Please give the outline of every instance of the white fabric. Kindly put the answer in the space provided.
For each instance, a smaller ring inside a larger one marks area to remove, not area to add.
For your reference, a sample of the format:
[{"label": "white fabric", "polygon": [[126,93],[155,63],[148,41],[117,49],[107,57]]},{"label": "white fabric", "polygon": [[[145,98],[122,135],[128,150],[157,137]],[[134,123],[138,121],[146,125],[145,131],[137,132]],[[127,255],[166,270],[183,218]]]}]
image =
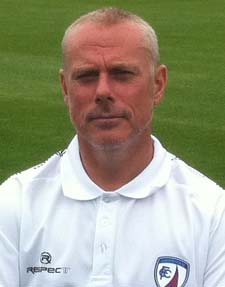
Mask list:
[{"label": "white fabric", "polygon": [[[133,180],[115,192],[105,192],[100,188],[87,176],[80,160],[77,137],[75,137],[65,152],[56,154],[43,164],[11,177],[0,186],[0,287],[11,287],[60,287],[152,287],[156,286],[165,287],[172,278],[173,268],[178,268],[179,278],[176,287],[225,287],[225,192],[214,183],[165,150],[154,136],[154,158],[147,168]],[[184,268],[186,263],[190,270]]]}]

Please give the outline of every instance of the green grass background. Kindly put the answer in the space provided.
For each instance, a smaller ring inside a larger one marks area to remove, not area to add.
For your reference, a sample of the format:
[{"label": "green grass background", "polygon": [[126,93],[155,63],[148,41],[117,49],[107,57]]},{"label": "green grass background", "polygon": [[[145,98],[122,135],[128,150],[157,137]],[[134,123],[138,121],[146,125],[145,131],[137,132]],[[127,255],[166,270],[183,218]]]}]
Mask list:
[{"label": "green grass background", "polygon": [[74,130],[71,124],[64,105],[59,82],[58,70],[61,66],[61,58],[60,43],[65,29],[75,18],[84,13],[103,6],[117,6],[133,11],[152,23],[158,34],[161,54],[161,62],[167,64],[169,71],[169,82],[165,98],[162,104],[156,108],[154,122],[154,134],[164,143],[165,147],[220,184],[225,187],[225,179],[224,175],[225,167],[225,82],[225,0],[190,0],[120,1],[36,0],[0,0],[0,7],[0,183],[11,174],[34,165],[48,158],[52,153],[66,147],[74,134]]}]

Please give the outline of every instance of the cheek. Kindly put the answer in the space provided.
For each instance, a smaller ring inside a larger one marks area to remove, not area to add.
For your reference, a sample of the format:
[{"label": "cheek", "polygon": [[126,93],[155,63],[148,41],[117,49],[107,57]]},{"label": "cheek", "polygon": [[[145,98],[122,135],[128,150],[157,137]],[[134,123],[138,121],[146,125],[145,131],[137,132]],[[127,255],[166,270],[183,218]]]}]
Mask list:
[{"label": "cheek", "polygon": [[74,123],[78,125],[82,124],[83,120],[84,122],[85,120],[86,115],[90,108],[90,100],[88,96],[86,94],[80,93],[76,89],[76,93],[73,89],[72,91],[69,91],[68,96],[68,104],[70,115],[71,118]]},{"label": "cheek", "polygon": [[137,121],[141,124],[146,124],[146,123],[151,121],[152,117],[152,105],[151,105],[148,103],[147,102],[144,106],[142,105],[138,106],[136,110],[136,114],[137,116],[136,115]]},{"label": "cheek", "polygon": [[135,114],[139,116],[141,118],[145,118],[149,116],[150,116],[153,106],[153,100],[150,92],[149,89],[138,89],[135,94],[134,94],[127,98],[129,98],[128,104],[129,103],[130,103]]}]

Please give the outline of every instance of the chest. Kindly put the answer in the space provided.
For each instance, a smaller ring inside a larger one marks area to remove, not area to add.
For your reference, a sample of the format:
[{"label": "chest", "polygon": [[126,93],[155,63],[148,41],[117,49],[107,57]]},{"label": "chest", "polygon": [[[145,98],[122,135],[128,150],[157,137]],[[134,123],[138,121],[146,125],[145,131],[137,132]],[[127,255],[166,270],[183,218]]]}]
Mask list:
[{"label": "chest", "polygon": [[22,282],[20,286],[40,286],[40,281],[50,286],[78,286],[93,287],[97,286],[108,287],[151,287],[155,286],[164,287],[168,286],[175,287],[187,286],[192,287],[202,286],[201,280],[207,253],[207,228],[198,221],[190,207],[183,208],[178,212],[178,206],[169,207],[150,200],[134,200],[122,198],[118,196],[106,197],[92,201],[82,202],[71,201],[69,204],[62,201],[43,212],[27,209],[23,216],[21,228],[20,266]]}]

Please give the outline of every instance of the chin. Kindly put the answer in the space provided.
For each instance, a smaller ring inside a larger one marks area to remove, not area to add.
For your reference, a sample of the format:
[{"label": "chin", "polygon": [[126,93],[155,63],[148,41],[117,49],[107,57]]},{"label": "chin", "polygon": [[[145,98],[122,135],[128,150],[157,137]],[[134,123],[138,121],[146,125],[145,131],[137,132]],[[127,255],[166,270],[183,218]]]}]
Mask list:
[{"label": "chin", "polygon": [[130,131],[127,130],[122,132],[109,131],[102,133],[98,132],[86,133],[77,133],[80,135],[80,139],[82,138],[83,143],[85,144],[85,143],[97,150],[114,151],[128,148],[130,146],[134,145],[142,138],[142,134],[140,130]]},{"label": "chin", "polygon": [[127,145],[127,141],[124,139],[114,139],[116,138],[110,139],[108,138],[104,140],[94,140],[90,141],[91,145],[95,148],[99,150],[111,151],[121,149],[122,147]]},{"label": "chin", "polygon": [[112,151],[114,151],[128,148],[130,145],[135,144],[138,138],[137,134],[129,134],[121,136],[122,135],[109,135],[109,134],[106,136],[100,137],[95,137],[89,138],[89,144],[90,144],[95,148],[99,150]]}]

